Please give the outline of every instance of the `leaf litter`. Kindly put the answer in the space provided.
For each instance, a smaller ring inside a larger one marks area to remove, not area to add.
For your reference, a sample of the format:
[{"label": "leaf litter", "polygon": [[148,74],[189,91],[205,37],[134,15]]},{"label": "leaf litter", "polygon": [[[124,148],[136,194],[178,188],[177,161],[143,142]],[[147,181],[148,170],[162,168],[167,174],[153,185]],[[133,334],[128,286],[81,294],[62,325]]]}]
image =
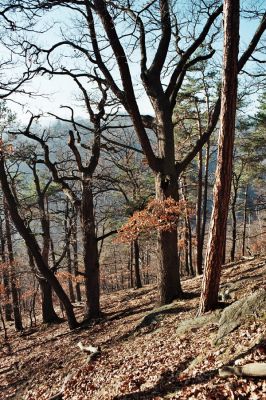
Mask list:
[{"label": "leaf litter", "polygon": [[[0,375],[0,399],[37,400],[47,400],[63,389],[63,400],[92,400],[179,399],[220,400],[249,399],[254,400],[266,398],[266,379],[231,377],[223,379],[218,376],[218,368],[224,365],[241,365],[251,362],[266,362],[266,327],[265,318],[258,318],[254,315],[247,319],[239,328],[232,332],[217,346],[213,342],[218,328],[216,323],[210,323],[187,331],[177,336],[177,328],[184,320],[195,318],[198,307],[201,277],[183,279],[184,292],[194,294],[187,298],[175,301],[171,307],[146,326],[136,329],[140,322],[156,305],[156,286],[146,286],[142,289],[129,289],[102,296],[103,319],[81,330],[70,332],[66,323],[44,327],[40,324],[37,330],[30,335],[20,336],[15,333],[12,326],[8,327],[9,343],[1,342]],[[223,268],[222,284],[239,282],[236,297],[241,298],[262,287],[266,288],[265,281],[266,259],[262,258]],[[86,354],[81,352],[76,344],[80,341],[85,345],[101,346],[101,354],[88,364]],[[78,309],[80,320],[82,310]]]}]

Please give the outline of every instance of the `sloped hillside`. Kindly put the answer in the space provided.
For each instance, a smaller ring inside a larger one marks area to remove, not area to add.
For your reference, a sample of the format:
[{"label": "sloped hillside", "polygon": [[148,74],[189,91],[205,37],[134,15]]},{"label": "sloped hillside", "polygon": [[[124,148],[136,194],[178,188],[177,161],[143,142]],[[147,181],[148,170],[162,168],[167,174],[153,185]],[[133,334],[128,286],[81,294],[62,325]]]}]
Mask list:
[{"label": "sloped hillside", "polygon": [[[102,300],[105,317],[97,323],[74,332],[69,332],[65,323],[48,327],[39,326],[37,330],[21,337],[12,335],[8,344],[1,342],[0,385],[0,399],[46,400],[50,399],[93,400],[170,399],[266,399],[266,379],[231,376],[224,378],[219,376],[218,369],[225,365],[241,365],[255,361],[266,362],[266,310],[257,310],[244,316],[239,324],[219,338],[217,336],[222,309],[213,312],[200,319],[196,317],[200,288],[200,278],[183,280],[185,298],[163,308],[156,308],[156,293],[154,285],[138,290],[127,290],[103,296]],[[222,287],[226,289],[228,303],[247,298],[251,294],[266,288],[266,256],[223,267]],[[78,342],[87,345],[100,346],[100,354],[88,363],[87,354],[78,349]],[[77,306],[77,312],[81,314],[83,310]]]}]

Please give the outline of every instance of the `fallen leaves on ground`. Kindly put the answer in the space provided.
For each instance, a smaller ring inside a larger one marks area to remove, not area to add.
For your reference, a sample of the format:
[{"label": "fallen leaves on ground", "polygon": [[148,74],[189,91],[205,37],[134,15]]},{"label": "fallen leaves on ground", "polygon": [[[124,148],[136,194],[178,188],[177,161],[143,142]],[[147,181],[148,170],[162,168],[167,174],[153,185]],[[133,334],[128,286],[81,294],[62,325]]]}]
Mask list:
[{"label": "fallen leaves on ground", "polygon": [[[137,330],[135,328],[139,322],[156,304],[156,290],[154,286],[147,286],[139,290],[126,290],[101,296],[105,317],[98,323],[76,332],[69,332],[66,323],[45,327],[39,326],[35,333],[20,337],[9,328],[9,345],[1,343],[2,350],[0,365],[0,399],[46,400],[64,388],[63,399],[68,400],[82,400],[189,399],[212,400],[227,399],[249,399],[254,400],[266,398],[266,379],[246,379],[234,377],[223,379],[216,373],[221,366],[229,363],[239,365],[255,361],[266,361],[265,320],[256,319],[255,315],[239,328],[227,336],[219,346],[212,343],[218,328],[214,323],[189,331],[178,337],[175,331],[179,324],[186,319],[195,317],[198,305],[201,278],[184,279],[183,286],[185,292],[195,294],[176,302],[176,307],[147,327]],[[238,298],[245,296],[261,287],[265,287],[265,259],[259,259],[223,269],[223,283],[240,281],[245,278],[236,293]],[[86,354],[82,353],[76,345],[80,341],[85,345],[101,346],[101,355],[96,359],[88,364]]]}]

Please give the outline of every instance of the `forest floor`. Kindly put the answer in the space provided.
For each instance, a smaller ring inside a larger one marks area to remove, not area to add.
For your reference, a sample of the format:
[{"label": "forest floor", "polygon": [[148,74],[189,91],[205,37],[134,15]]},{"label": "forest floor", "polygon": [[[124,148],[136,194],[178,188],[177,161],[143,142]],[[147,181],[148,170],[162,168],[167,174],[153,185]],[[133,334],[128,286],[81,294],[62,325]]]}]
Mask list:
[{"label": "forest floor", "polygon": [[[9,338],[8,345],[0,339],[0,399],[35,400],[48,400],[64,387],[63,399],[78,400],[183,399],[217,400],[222,399],[266,399],[266,379],[231,377],[224,379],[219,377],[218,368],[230,364],[240,365],[255,361],[266,361],[266,327],[265,318],[250,317],[237,329],[224,338],[220,344],[213,344],[217,331],[217,323],[209,323],[178,334],[177,329],[184,320],[196,317],[199,300],[201,278],[183,279],[183,290],[188,294],[186,299],[176,301],[162,312],[139,324],[143,319],[156,305],[156,288],[150,285],[138,290],[131,289],[101,296],[105,316],[101,321],[81,330],[70,332],[65,322],[58,325],[46,326],[38,325],[36,332],[21,337],[9,327]],[[235,299],[239,299],[261,288],[266,288],[266,256],[242,263],[223,267],[222,284],[233,284],[237,289],[234,294]],[[96,359],[88,363],[86,354],[80,351],[76,344],[80,341],[85,345],[101,346],[101,353]],[[82,314],[82,308],[76,308],[78,315]]]}]

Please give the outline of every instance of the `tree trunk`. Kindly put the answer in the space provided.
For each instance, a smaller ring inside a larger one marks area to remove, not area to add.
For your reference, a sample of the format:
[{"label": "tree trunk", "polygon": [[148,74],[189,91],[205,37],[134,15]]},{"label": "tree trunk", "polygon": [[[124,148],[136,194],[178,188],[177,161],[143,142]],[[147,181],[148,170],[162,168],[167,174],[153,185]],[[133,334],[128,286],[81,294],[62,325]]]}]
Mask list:
[{"label": "tree trunk", "polygon": [[60,319],[57,315],[54,310],[53,301],[52,289],[50,283],[44,278],[42,277],[38,279],[40,285],[42,304],[42,317],[43,323],[47,323],[47,324],[59,322],[61,320]]},{"label": "tree trunk", "polygon": [[205,161],[205,165],[204,184],[203,200],[202,211],[202,231],[201,235],[202,239],[202,248],[204,247],[205,237],[206,226],[207,218],[208,198],[208,182],[209,168],[210,148],[210,141],[208,140],[206,148]]},{"label": "tree trunk", "polygon": [[244,223],[243,227],[242,242],[242,256],[245,256],[246,244],[246,236],[247,218],[247,209],[248,191],[248,184],[246,187],[245,194],[244,211]]},{"label": "tree trunk", "polygon": [[196,217],[196,230],[197,252],[197,275],[201,275],[203,271],[202,268],[202,257],[203,249],[201,225],[202,219],[202,175],[203,177],[202,170],[202,150],[200,150],[198,156],[198,187],[197,196]]},{"label": "tree trunk", "polygon": [[188,235],[189,253],[189,257],[190,275],[192,276],[196,275],[195,274],[193,266],[193,256],[192,235],[192,230],[189,216],[187,216]]},{"label": "tree trunk", "polygon": [[74,290],[73,286],[72,275],[72,266],[71,255],[70,251],[69,242],[67,245],[68,247],[66,253],[67,268],[68,276],[68,289],[69,295],[71,302],[75,302]]},{"label": "tree trunk", "polygon": [[135,287],[137,288],[141,288],[142,286],[140,272],[140,265],[139,261],[140,259],[139,244],[138,239],[135,239],[134,242],[134,257],[135,279]]},{"label": "tree trunk", "polygon": [[[42,230],[42,257],[49,270],[49,256],[51,239],[50,230],[50,225],[48,203],[48,198],[45,194],[45,191],[41,189],[40,180],[37,171],[36,167],[36,163],[33,163],[32,169],[34,180],[37,196],[40,215],[40,219]],[[41,292],[42,306],[42,315],[43,323],[55,323],[60,321],[60,319],[57,315],[54,309],[53,302],[53,294],[52,289],[49,282],[43,277],[39,277],[40,288]]]},{"label": "tree trunk", "polygon": [[[79,276],[78,263],[78,250],[77,231],[77,214],[75,214],[73,224],[72,238],[73,258],[74,275],[77,280],[78,280]],[[82,299],[81,294],[80,283],[76,281],[75,285],[76,297],[77,301],[80,302],[81,302]]]},{"label": "tree trunk", "polygon": [[186,273],[189,277],[191,271],[190,269],[190,265],[189,248],[189,233],[187,221],[187,216],[185,216],[184,225],[184,248],[185,266]]},{"label": "tree trunk", "polygon": [[16,276],[15,263],[13,251],[13,246],[11,234],[11,230],[9,217],[9,213],[7,207],[5,199],[4,200],[5,227],[8,253],[8,257],[10,272],[11,293],[12,297],[13,312],[15,325],[15,328],[18,332],[23,330],[22,320],[21,316],[18,292],[16,280]]},{"label": "tree trunk", "polygon": [[210,235],[207,250],[200,305],[200,314],[216,308],[218,302],[218,294],[220,281],[222,261],[225,245],[227,220],[230,196],[231,186],[233,152],[234,140],[237,91],[238,55],[239,33],[239,0],[225,0],[223,9],[224,17],[224,36],[223,77],[221,99],[221,114],[220,118],[221,122],[218,146],[217,164],[214,191],[213,208],[210,226]]},{"label": "tree trunk", "polygon": [[[179,265],[178,260],[177,237],[177,230],[176,229],[169,231],[158,231],[158,249],[159,271],[158,275],[159,295],[159,301],[161,305],[167,304],[171,303],[174,299],[182,297],[183,293],[181,287]],[[156,176],[156,197],[160,200],[164,200],[170,197],[176,200],[178,199],[178,190],[177,177],[175,173],[171,175],[164,175],[159,172]]]},{"label": "tree trunk", "polygon": [[73,286],[72,277],[72,262],[71,258],[70,239],[70,235],[68,223],[69,217],[69,202],[67,198],[66,203],[65,218],[64,222],[65,236],[66,256],[67,267],[68,277],[68,289],[69,295],[71,302],[75,302],[74,290]]},{"label": "tree trunk", "polygon": [[[37,272],[35,266],[34,259],[29,249],[28,250],[29,265],[32,272],[36,277],[38,281],[38,284],[32,298],[32,300],[30,304],[29,314],[31,323],[31,326],[33,326],[33,322],[35,326],[36,324],[36,314],[35,312],[36,298],[38,291],[38,285],[40,284],[40,280],[36,272]],[[44,303],[42,300],[42,316],[44,316],[44,312],[43,307],[44,307]],[[34,282],[33,285],[34,286],[35,286]],[[42,291],[41,294],[42,296]],[[44,318],[43,321],[44,323]]]},{"label": "tree trunk", "polygon": [[[41,293],[42,305],[42,315],[43,323],[56,323],[60,321],[60,319],[57,315],[54,309],[53,300],[53,295],[52,288],[50,284],[44,277],[40,277],[39,280]],[[49,260],[50,238],[50,227],[49,221],[44,210],[44,208],[40,207],[40,201],[39,205],[41,213],[41,222],[43,233],[43,239],[42,256],[45,263],[47,265],[47,269],[49,269]]]},{"label": "tree trunk", "polygon": [[[226,263],[226,259],[227,243],[227,226],[226,224],[225,235],[224,242],[223,253],[222,257],[221,261],[222,260],[221,264],[224,265]],[[227,210],[227,214],[228,216],[228,212]],[[228,207],[229,209],[229,204]]]},{"label": "tree trunk", "polygon": [[1,304],[0,306],[0,320],[1,320],[4,332],[4,339],[6,342],[8,338],[6,325],[5,324],[5,320],[3,314]]},{"label": "tree trunk", "polygon": [[4,265],[2,272],[3,283],[5,291],[5,298],[4,309],[5,317],[6,321],[12,321],[12,310],[10,298],[10,281],[7,267],[6,263],[5,246],[5,238],[3,230],[3,222],[0,218],[0,242],[1,240],[0,249],[0,253],[1,261]]},{"label": "tree trunk", "polygon": [[[188,259],[189,275],[193,276],[195,275],[193,267],[192,248],[192,231],[191,226],[188,209],[186,205],[185,208],[185,221],[186,231],[185,235],[188,248]],[[187,177],[183,176],[181,187],[181,190],[182,198],[185,202],[185,204],[187,203],[186,184],[186,178]]]},{"label": "tree trunk", "polygon": [[54,248],[54,244],[51,236],[50,239],[50,253],[53,267],[54,266],[56,265],[56,257]]},{"label": "tree trunk", "polygon": [[231,206],[232,220],[232,245],[230,255],[230,260],[232,263],[235,259],[236,242],[237,230],[236,208],[236,204],[238,188],[238,184],[236,181],[233,185],[233,190],[234,188]]},{"label": "tree trunk", "polygon": [[12,193],[9,186],[6,174],[4,162],[4,158],[3,154],[0,154],[0,179],[3,191],[7,202],[10,215],[17,230],[24,240],[27,246],[31,252],[34,258],[37,267],[42,276],[50,283],[60,300],[64,305],[66,312],[68,322],[70,329],[76,328],[78,324],[76,320],[72,305],[62,287],[59,282],[55,276],[47,266],[42,256],[40,248],[30,228],[26,226],[24,222],[20,216],[18,211],[16,202]]},{"label": "tree trunk", "polygon": [[232,204],[232,210],[231,208],[232,214],[232,244],[230,256],[230,260],[232,263],[235,259],[236,241],[237,228],[236,225],[236,217],[235,204],[236,203]]},{"label": "tree trunk", "polygon": [[83,179],[82,206],[81,204],[81,220],[83,236],[84,265],[85,269],[85,285],[86,303],[84,313],[85,319],[98,318],[100,315],[100,298],[99,275],[99,265],[97,241],[95,230],[94,208],[92,186],[92,178],[84,174]]}]

